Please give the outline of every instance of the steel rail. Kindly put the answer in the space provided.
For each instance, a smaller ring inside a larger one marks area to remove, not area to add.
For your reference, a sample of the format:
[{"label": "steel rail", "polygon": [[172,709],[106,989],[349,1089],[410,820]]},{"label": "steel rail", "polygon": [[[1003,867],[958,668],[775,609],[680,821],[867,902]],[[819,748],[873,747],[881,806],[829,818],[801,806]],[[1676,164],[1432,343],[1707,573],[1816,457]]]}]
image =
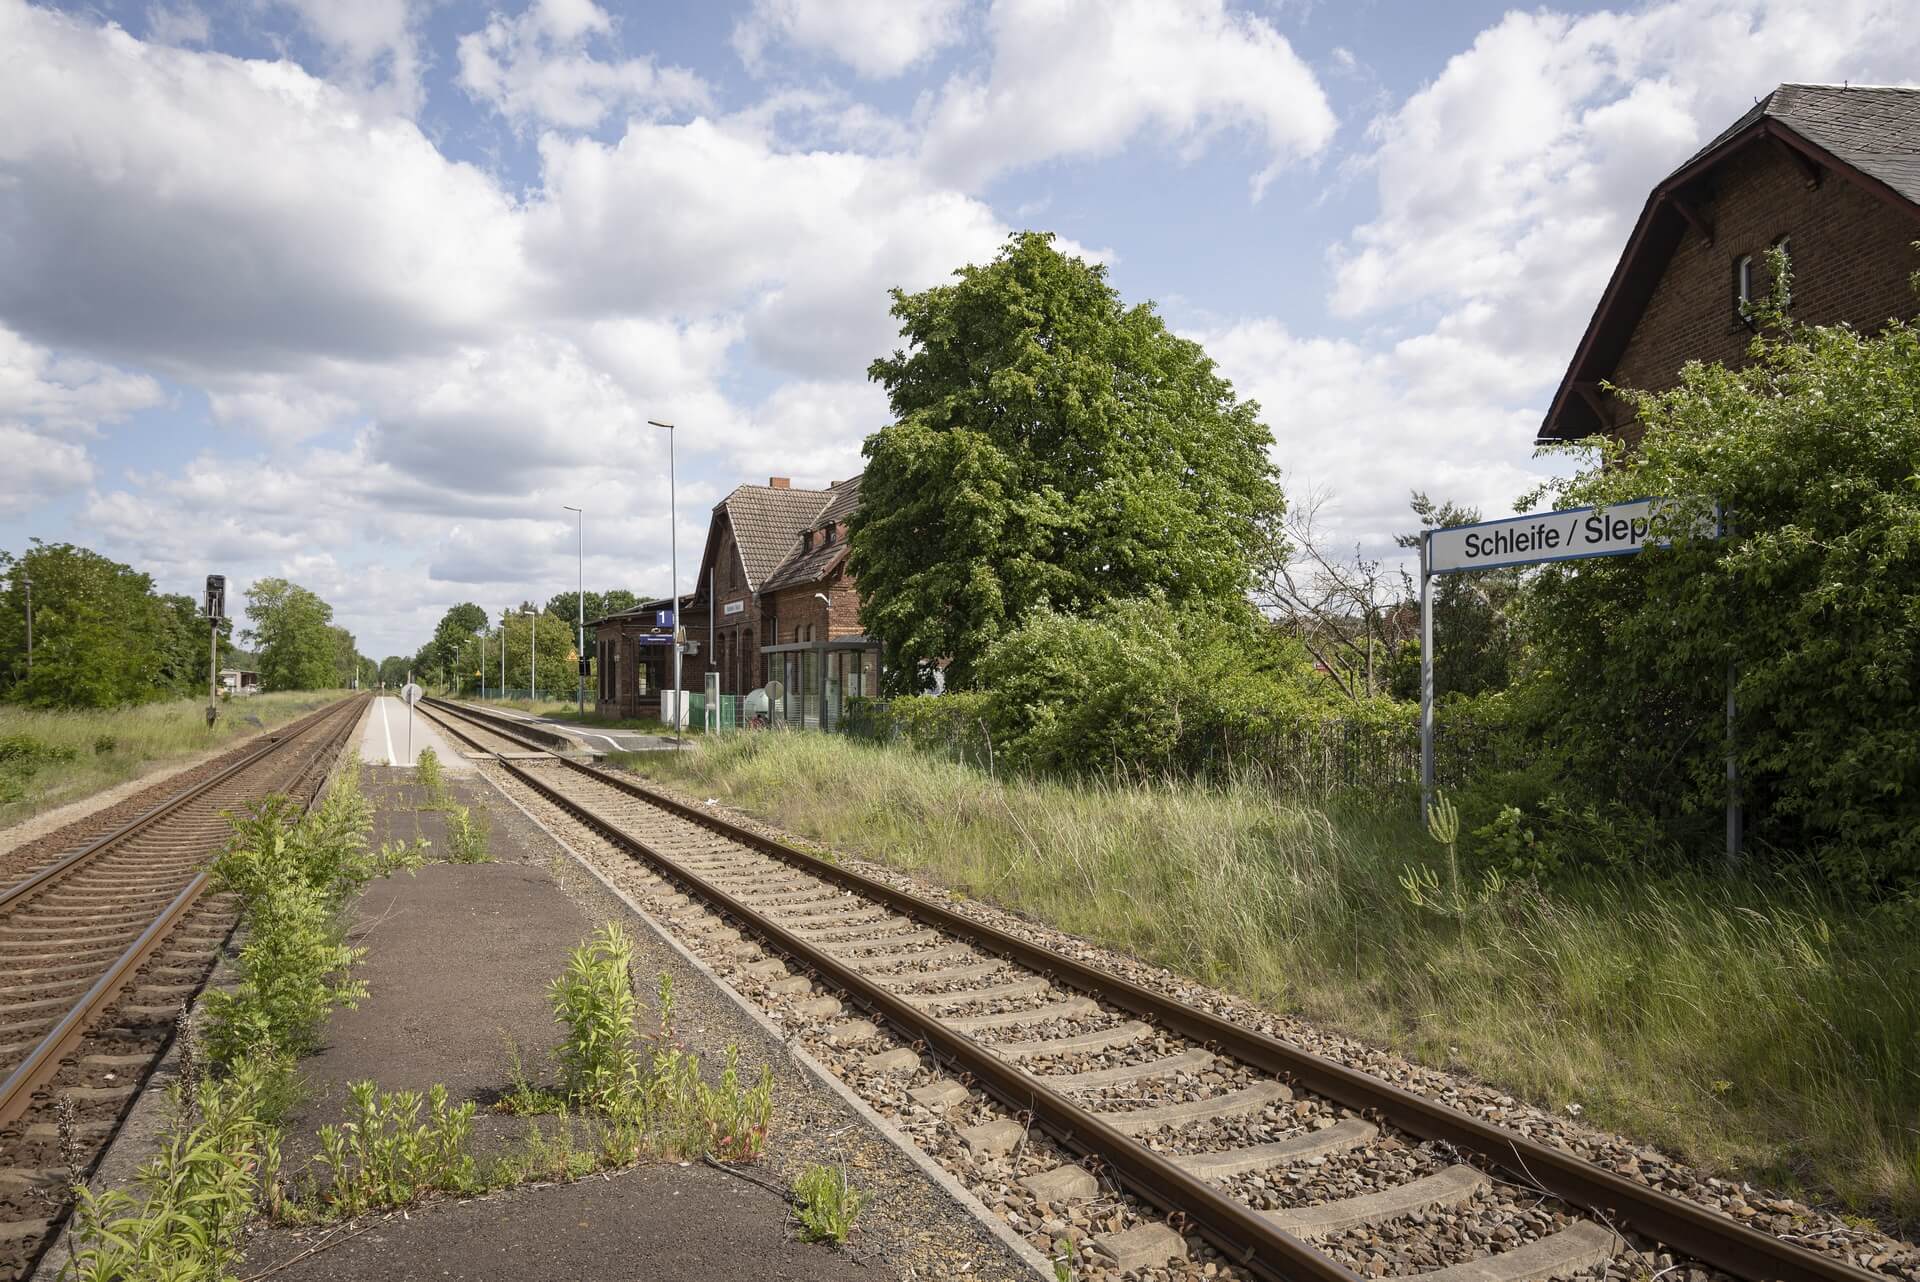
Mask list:
[{"label": "steel rail", "polygon": [[269,736],[267,744],[212,776],[166,799],[117,828],[0,892],[0,911],[48,883],[90,861],[105,850],[173,812],[272,754],[280,750],[339,709],[333,706],[321,710]]},{"label": "steel rail", "polygon": [[[1193,1041],[1299,1085],[1356,1111],[1370,1112],[1423,1139],[1444,1141],[1478,1156],[1519,1183],[1541,1189],[1596,1216],[1616,1231],[1626,1228],[1744,1279],[1772,1282],[1885,1282],[1884,1276],[1799,1247],[1693,1203],[1627,1179],[1581,1157],[1518,1134],[1283,1041],[1184,1004],[1121,977],[780,843],[591,765],[556,756],[563,765],[629,795],[1013,961],[1065,985],[1159,1023]],[[552,793],[510,762],[500,763],[544,793]],[[453,706],[449,710],[489,724],[493,718]],[[692,882],[692,874],[676,869],[674,875]]]},{"label": "steel rail", "polygon": [[[114,999],[127,980],[154,951],[204,893],[211,880],[208,871],[197,872],[188,883],[113,962],[0,1085],[0,1128],[15,1122],[30,1106],[33,1089],[44,1071],[54,1065],[80,1041],[96,1014]],[[322,759],[339,748],[357,722],[345,712],[348,705],[335,705],[297,723],[274,745],[249,757],[205,783],[185,792],[112,834],[116,839],[163,817],[245,766],[255,765],[280,747],[325,724],[329,717],[339,717],[342,724],[324,740],[315,758]]]},{"label": "steel rail", "polygon": [[514,762],[497,757],[498,765],[619,847],[637,855],[688,888],[778,950],[802,962],[829,983],[909,1035],[1074,1152],[1113,1172],[1124,1186],[1192,1226],[1234,1262],[1268,1279],[1310,1279],[1314,1282],[1361,1282],[1358,1275],[1278,1228],[1259,1213],[1227,1197],[990,1052],[986,1047],[875,983],[853,967],[830,956]]}]

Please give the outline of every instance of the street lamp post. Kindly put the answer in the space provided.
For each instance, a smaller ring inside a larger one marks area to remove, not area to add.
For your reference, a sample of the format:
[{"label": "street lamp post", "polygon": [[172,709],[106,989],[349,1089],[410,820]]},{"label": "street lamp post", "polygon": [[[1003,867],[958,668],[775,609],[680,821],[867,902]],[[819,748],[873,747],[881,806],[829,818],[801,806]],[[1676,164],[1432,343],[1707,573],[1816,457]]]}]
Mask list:
[{"label": "street lamp post", "polygon": [[530,688],[529,692],[530,702],[537,702],[537,622],[539,611],[532,608],[525,608],[521,612],[529,617],[530,623],[529,649],[530,653]]},{"label": "street lamp post", "polygon": [[577,582],[578,604],[577,627],[577,654],[576,658],[579,714],[584,721],[584,669],[580,665],[585,660],[584,637],[584,580],[583,576],[584,520],[583,509],[570,505],[563,505],[563,509],[575,512],[577,519]]},{"label": "street lamp post", "polygon": [[506,700],[506,653],[508,646],[507,628],[510,610],[503,607],[502,618],[502,637],[500,645],[500,654],[501,674],[499,695],[502,700]]},{"label": "street lamp post", "polygon": [[33,663],[33,615],[31,599],[32,582],[30,576],[23,576],[25,595],[27,652],[27,677],[31,680]]},{"label": "street lamp post", "polygon": [[669,436],[670,525],[670,565],[671,585],[670,598],[673,614],[674,690],[674,722],[676,751],[681,745],[681,725],[683,718],[682,661],[683,637],[678,612],[679,599],[677,569],[677,498],[674,461],[674,424],[650,419],[649,425],[667,429]]}]

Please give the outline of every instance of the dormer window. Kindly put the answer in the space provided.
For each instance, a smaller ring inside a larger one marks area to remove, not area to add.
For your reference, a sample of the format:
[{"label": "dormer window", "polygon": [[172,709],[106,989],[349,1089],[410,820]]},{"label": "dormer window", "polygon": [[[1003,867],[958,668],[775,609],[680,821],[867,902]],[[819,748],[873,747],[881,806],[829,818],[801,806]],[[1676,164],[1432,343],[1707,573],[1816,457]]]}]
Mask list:
[{"label": "dormer window", "polygon": [[823,546],[830,545],[835,541],[835,526],[829,525],[821,531],[823,539]]}]

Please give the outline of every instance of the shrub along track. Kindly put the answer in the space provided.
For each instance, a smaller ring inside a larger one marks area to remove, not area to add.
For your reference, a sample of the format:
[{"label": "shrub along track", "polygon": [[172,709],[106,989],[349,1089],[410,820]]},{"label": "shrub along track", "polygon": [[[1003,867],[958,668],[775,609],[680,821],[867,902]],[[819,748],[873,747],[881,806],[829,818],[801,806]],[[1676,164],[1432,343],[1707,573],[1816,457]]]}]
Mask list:
[{"label": "shrub along track", "polygon": [[[89,841],[0,893],[0,1111],[0,1280],[25,1276],[65,1217],[70,1160],[83,1173],[91,1168],[173,1033],[177,1015],[205,981],[233,924],[233,912],[222,896],[207,895],[204,865],[231,833],[224,813],[276,793],[310,804],[365,710],[365,696],[339,701],[281,730],[247,755],[106,834]],[[59,1102],[70,1102],[69,1140],[62,1142]]]},{"label": "shrub along track", "polygon": [[[497,763],[541,803],[648,866],[624,879],[671,925],[856,1082],[898,1079],[904,1127],[951,1166],[989,1172],[976,1191],[1007,1190],[998,1202],[1048,1238],[1104,1229],[1075,1263],[1159,1277],[1228,1264],[1259,1278],[1353,1279],[1360,1274],[1422,1275],[1432,1282],[1524,1282],[1551,1277],[1713,1276],[1831,1282],[1885,1278],[1833,1254],[1817,1254],[1500,1126],[1481,1120],[781,844],[578,761],[553,757]],[[444,728],[478,748],[489,741],[541,746],[503,718],[435,701]],[[1211,1258],[1165,1268],[1188,1251],[1193,1235]],[[845,998],[882,1022],[844,1017]]]}]

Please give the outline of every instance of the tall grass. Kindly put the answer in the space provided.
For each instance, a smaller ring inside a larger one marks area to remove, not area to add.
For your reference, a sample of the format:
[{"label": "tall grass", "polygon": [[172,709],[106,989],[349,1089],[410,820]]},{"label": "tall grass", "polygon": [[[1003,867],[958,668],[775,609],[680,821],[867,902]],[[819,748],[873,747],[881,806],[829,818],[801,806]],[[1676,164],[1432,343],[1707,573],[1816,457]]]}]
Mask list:
[{"label": "tall grass", "polygon": [[1920,965],[1914,918],[1850,908],[1805,885],[1688,879],[1513,883],[1470,911],[1442,913],[1416,904],[1403,883],[1411,865],[1448,877],[1444,853],[1410,815],[1382,805],[1312,808],[1248,787],[1206,789],[1180,783],[1064,783],[1006,779],[916,753],[812,734],[711,739],[692,752],[647,756],[641,769],[753,810],[799,833],[903,868],[1213,984],[1439,1064],[1461,1067],[1554,1110],[1578,1103],[1587,1119],[1668,1147],[1689,1159],[1913,1223],[1920,1211]]},{"label": "tall grass", "polygon": [[339,697],[341,692],[282,692],[224,701],[214,730],[206,729],[204,698],[171,700],[121,709],[93,710],[36,710],[0,705],[0,738],[21,735],[71,756],[67,760],[46,762],[22,780],[18,795],[0,794],[0,828],[136,777],[152,766],[180,761],[302,716]]}]

